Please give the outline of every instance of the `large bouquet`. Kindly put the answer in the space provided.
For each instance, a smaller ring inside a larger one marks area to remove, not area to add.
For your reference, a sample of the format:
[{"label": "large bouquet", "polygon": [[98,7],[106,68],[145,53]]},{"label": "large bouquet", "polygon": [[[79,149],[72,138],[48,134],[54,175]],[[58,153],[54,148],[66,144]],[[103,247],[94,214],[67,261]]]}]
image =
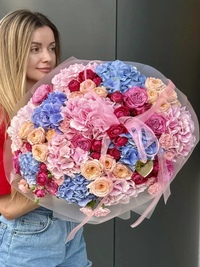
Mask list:
[{"label": "large bouquet", "polygon": [[86,217],[85,222],[94,223],[101,223],[130,210],[136,210],[146,203],[151,203],[145,212],[145,217],[155,206],[162,194],[167,198],[169,194],[169,185],[188,158],[198,141],[198,122],[195,114],[187,99],[174,85],[155,69],[149,66],[133,62],[111,61],[107,62],[80,60],[71,58],[60,65],[34,86],[18,107],[22,106],[12,120],[8,132],[11,139],[12,157],[14,169],[9,179],[11,183],[29,197],[44,206],[53,210],[60,216],[68,220],[81,221]]}]

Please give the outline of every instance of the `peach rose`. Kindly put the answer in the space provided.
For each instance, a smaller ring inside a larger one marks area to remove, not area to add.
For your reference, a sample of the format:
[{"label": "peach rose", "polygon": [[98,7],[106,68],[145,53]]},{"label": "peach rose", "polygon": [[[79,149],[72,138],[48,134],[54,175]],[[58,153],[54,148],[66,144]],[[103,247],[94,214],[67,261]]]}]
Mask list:
[{"label": "peach rose", "polygon": [[168,110],[171,106],[167,101],[163,100],[159,105],[156,110],[156,111],[162,113],[160,112],[164,112]]},{"label": "peach rose", "polygon": [[68,99],[78,97],[80,98],[83,97],[83,93],[79,91],[74,91],[76,92],[71,92],[71,93],[67,95]]},{"label": "peach rose", "polygon": [[52,140],[53,137],[56,133],[57,132],[53,129],[49,129],[46,134],[46,138],[48,141]]},{"label": "peach rose", "polygon": [[43,162],[45,161],[47,157],[48,149],[47,144],[43,143],[45,144],[36,144],[32,146],[32,150],[33,158],[34,158],[38,161]]},{"label": "peach rose", "polygon": [[95,180],[88,185],[87,186],[89,189],[91,194],[93,194],[98,197],[104,197],[108,195],[112,190],[113,188],[113,184],[112,180],[109,179],[105,177],[100,177]]},{"label": "peach rose", "polygon": [[147,89],[148,101],[150,104],[153,104],[157,101],[159,94],[155,89],[149,89],[148,91]]},{"label": "peach rose", "polygon": [[108,93],[105,87],[101,86],[99,87],[95,87],[93,90],[98,96],[103,97],[105,98],[108,94]]},{"label": "peach rose", "polygon": [[81,83],[80,86],[80,92],[85,93],[93,90],[96,86],[96,85],[92,80],[88,79],[87,79]]},{"label": "peach rose", "polygon": [[114,168],[112,172],[115,177],[119,179],[127,179],[125,180],[131,179],[132,173],[132,171],[126,166],[120,163],[117,163]]},{"label": "peach rose", "polygon": [[45,139],[45,130],[41,127],[37,128],[36,128],[30,133],[29,134],[27,138],[28,142],[32,145],[37,144],[44,143]]},{"label": "peach rose", "polygon": [[106,156],[102,156],[99,161],[102,163],[103,167],[105,172],[111,172],[116,164],[116,160],[110,155],[104,155]]},{"label": "peach rose", "polygon": [[145,82],[145,86],[147,89],[148,90],[153,89],[159,92],[161,92],[166,86],[162,81],[161,79],[156,78],[152,77],[148,77]]},{"label": "peach rose", "polygon": [[26,140],[27,140],[27,136],[34,130],[34,124],[30,121],[26,121],[21,127],[19,131],[19,135],[21,139]]},{"label": "peach rose", "polygon": [[96,159],[92,160],[90,160],[85,162],[85,163],[81,165],[81,173],[85,178],[89,180],[93,180],[99,178],[101,176],[103,169],[103,165]]}]

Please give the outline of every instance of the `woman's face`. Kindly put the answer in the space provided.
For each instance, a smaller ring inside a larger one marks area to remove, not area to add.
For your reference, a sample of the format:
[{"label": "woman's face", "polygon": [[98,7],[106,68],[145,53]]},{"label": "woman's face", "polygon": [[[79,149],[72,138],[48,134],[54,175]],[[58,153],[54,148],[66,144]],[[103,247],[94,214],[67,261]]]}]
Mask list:
[{"label": "woman's face", "polygon": [[36,82],[42,78],[54,68],[56,64],[56,60],[55,47],[56,45],[53,31],[48,26],[44,26],[37,29],[35,31],[32,38],[29,57],[28,59],[27,72],[27,77],[26,75],[27,83],[27,89],[30,89]]}]

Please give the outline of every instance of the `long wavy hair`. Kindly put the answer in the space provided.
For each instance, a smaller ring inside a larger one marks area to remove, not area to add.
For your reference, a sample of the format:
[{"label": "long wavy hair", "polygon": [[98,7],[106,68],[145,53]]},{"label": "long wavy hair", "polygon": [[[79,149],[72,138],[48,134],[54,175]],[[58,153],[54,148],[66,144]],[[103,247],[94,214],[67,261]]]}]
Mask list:
[{"label": "long wavy hair", "polygon": [[17,102],[23,97],[26,92],[26,75],[28,58],[30,50],[31,43],[33,32],[40,27],[47,26],[51,28],[54,34],[56,45],[55,51],[56,55],[56,65],[58,65],[60,61],[60,37],[59,32],[55,25],[44,15],[38,12],[33,12],[29,10],[24,9],[20,9],[10,13],[0,20],[0,105],[1,109],[0,124],[3,123],[9,124],[9,122],[12,116],[13,110]]}]

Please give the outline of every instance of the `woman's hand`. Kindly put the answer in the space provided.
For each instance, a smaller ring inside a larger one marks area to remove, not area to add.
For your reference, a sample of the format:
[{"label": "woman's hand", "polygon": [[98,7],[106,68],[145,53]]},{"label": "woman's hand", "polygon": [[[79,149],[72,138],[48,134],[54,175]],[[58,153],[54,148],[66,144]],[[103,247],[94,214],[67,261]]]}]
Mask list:
[{"label": "woman's hand", "polygon": [[12,190],[11,194],[5,195],[0,196],[0,213],[8,220],[12,220],[29,212],[39,207],[39,206],[32,201],[21,194],[17,191],[13,189]]}]

